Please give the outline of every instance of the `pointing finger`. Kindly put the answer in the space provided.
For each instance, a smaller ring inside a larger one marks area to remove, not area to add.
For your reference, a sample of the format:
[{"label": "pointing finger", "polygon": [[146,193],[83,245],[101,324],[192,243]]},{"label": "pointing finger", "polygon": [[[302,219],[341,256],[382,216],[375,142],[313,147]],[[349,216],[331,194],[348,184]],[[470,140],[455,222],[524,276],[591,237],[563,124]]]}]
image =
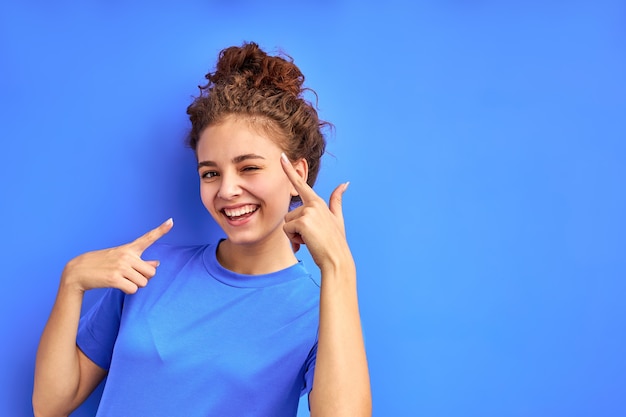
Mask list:
[{"label": "pointing finger", "polygon": [[342,227],[344,226],[344,222],[342,208],[342,200],[344,192],[346,191],[349,185],[349,182],[345,182],[347,183],[340,184],[332,193],[329,200],[329,209],[341,223]]},{"label": "pointing finger", "polygon": [[304,203],[318,196],[315,192],[298,173],[293,166],[285,154],[286,153],[281,153],[281,163],[284,171],[292,184],[298,193],[303,203]]},{"label": "pointing finger", "polygon": [[170,218],[163,223],[159,226],[151,230],[145,234],[141,236],[131,243],[130,245],[136,249],[142,254],[146,249],[163,236],[170,231],[173,226],[173,219]]}]

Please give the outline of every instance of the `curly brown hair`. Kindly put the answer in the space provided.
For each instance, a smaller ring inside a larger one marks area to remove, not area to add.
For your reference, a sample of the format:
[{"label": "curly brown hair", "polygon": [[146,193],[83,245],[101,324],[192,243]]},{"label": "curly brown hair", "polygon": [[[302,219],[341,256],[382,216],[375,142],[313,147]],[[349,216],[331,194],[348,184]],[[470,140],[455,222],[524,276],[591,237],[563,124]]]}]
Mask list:
[{"label": "curly brown hair", "polygon": [[249,42],[239,47],[235,46],[224,49],[220,52],[215,72],[206,73],[207,85],[199,86],[200,94],[187,109],[192,127],[187,140],[190,147],[195,151],[202,132],[209,126],[221,123],[229,116],[241,117],[255,128],[260,129],[278,144],[292,161],[302,158],[306,159],[309,169],[307,183],[313,187],[319,171],[321,158],[325,151],[326,142],[322,130],[333,126],[329,123],[319,119],[316,108],[303,97],[304,91],[315,91],[303,87],[304,75],[294,63],[292,58],[286,55],[270,56],[255,43]]}]

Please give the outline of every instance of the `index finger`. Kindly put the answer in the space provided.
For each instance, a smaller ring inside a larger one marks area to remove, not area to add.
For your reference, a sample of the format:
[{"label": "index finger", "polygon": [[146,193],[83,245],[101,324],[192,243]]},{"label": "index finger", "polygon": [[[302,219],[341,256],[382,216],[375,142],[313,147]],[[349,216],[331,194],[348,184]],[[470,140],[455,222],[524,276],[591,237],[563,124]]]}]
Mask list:
[{"label": "index finger", "polygon": [[173,220],[174,219],[170,218],[163,223],[157,227],[149,231],[129,244],[136,249],[142,254],[146,249],[163,236],[170,231],[173,226]]},{"label": "index finger", "polygon": [[297,172],[285,154],[286,153],[281,153],[281,162],[283,169],[287,176],[290,181],[298,193],[303,203],[305,203],[318,196],[315,192]]}]

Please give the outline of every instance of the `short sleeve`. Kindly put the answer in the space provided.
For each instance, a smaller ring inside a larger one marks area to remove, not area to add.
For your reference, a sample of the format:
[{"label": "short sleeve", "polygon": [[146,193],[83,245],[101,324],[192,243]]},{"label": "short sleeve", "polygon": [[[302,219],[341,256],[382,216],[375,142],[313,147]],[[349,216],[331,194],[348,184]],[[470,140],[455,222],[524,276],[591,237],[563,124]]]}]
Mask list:
[{"label": "short sleeve", "polygon": [[300,394],[302,396],[309,393],[313,387],[314,370],[315,370],[317,350],[318,344],[316,339],[316,341],[310,352],[304,365],[304,384]]},{"label": "short sleeve", "polygon": [[80,319],[77,337],[77,344],[81,351],[98,366],[106,370],[109,369],[113,350],[119,329],[123,303],[125,296],[123,292],[117,289],[107,289],[101,299]]}]

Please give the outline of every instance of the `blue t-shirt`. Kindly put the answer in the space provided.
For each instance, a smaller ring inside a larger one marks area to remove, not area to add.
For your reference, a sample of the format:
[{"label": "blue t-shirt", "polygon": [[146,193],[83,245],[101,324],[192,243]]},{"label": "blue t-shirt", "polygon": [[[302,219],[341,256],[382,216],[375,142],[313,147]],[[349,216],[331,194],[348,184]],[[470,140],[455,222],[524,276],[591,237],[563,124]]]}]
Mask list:
[{"label": "blue t-shirt", "polygon": [[216,260],[216,245],[177,247],[159,245],[151,249],[144,259],[157,259],[161,262],[156,274],[146,286],[131,296],[114,289],[108,290],[103,297],[80,321],[77,343],[80,349],[99,366],[109,371],[97,417],[142,416],[229,417],[259,416],[276,417],[296,415],[299,397],[311,390],[317,347],[317,334],[319,322],[319,284],[307,272],[301,263],[280,271],[264,275],[241,275],[225,269]]}]

